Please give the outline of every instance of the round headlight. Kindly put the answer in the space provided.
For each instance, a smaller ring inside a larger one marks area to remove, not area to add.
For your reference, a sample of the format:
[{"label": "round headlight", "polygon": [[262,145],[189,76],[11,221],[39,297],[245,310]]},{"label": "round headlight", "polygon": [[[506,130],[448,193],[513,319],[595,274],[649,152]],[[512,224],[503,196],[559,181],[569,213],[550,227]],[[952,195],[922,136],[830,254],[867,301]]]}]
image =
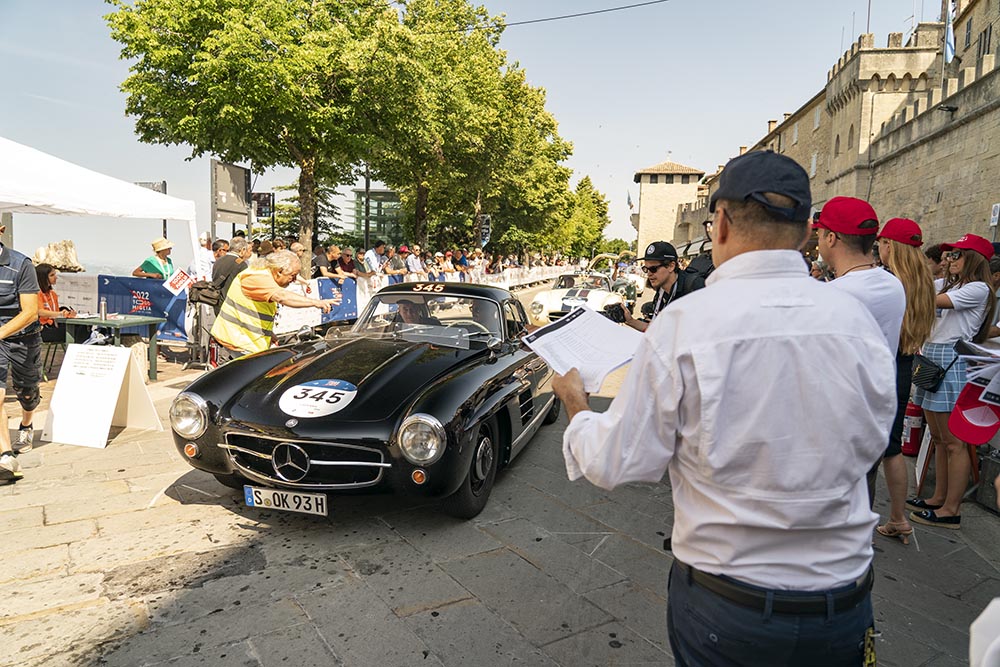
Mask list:
[{"label": "round headlight", "polygon": [[418,413],[410,416],[404,420],[399,431],[398,441],[403,455],[411,462],[418,465],[427,465],[436,461],[443,454],[446,444],[446,435],[442,424],[434,416]]},{"label": "round headlight", "polygon": [[542,303],[536,301],[531,303],[530,307],[530,311],[535,315],[541,314],[544,309],[544,307]]},{"label": "round headlight", "polygon": [[172,429],[184,438],[195,439],[203,435],[208,425],[208,405],[199,395],[188,393],[181,393],[174,399],[169,411],[169,416]]}]

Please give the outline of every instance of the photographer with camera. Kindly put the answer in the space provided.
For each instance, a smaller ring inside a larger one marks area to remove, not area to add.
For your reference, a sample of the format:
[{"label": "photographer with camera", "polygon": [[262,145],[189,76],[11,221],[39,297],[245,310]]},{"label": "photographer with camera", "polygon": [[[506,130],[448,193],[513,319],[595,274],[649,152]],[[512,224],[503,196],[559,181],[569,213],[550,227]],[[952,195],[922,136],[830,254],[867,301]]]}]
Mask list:
[{"label": "photographer with camera", "polygon": [[640,268],[647,277],[647,283],[656,290],[651,309],[647,319],[636,319],[627,309],[621,308],[625,324],[641,332],[645,332],[653,318],[672,301],[705,286],[705,281],[699,275],[681,270],[678,264],[677,250],[669,243],[662,240],[649,244],[642,259],[644,265]]}]

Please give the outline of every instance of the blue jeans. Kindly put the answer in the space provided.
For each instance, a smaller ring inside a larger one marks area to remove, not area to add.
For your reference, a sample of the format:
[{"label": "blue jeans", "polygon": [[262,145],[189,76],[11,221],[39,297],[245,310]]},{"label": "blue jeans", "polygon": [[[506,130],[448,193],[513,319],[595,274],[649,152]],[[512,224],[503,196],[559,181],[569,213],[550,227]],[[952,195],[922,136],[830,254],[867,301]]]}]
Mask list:
[{"label": "blue jeans", "polygon": [[667,624],[669,639],[677,667],[732,666],[751,666],[772,667],[799,665],[815,667],[863,666],[866,633],[874,624],[870,594],[852,609],[828,614],[808,615],[779,614],[739,605],[691,581],[675,563],[669,575]]}]

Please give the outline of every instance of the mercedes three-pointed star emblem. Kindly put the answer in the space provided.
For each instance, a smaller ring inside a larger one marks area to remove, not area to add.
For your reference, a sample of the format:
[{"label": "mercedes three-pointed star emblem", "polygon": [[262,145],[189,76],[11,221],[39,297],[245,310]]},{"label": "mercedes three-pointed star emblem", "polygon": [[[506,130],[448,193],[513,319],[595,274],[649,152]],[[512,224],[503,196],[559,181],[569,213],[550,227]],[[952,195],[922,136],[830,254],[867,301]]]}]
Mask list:
[{"label": "mercedes three-pointed star emblem", "polygon": [[285,442],[279,444],[274,448],[272,456],[272,466],[278,476],[283,480],[289,482],[297,482],[303,479],[308,474],[310,467],[310,462],[307,452],[301,447],[292,443]]}]

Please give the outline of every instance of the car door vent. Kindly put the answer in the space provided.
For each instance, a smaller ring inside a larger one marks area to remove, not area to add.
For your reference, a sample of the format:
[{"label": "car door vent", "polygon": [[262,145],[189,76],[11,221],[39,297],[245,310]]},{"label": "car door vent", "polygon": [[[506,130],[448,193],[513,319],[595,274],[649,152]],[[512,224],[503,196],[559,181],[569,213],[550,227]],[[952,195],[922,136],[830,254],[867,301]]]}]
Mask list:
[{"label": "car door vent", "polygon": [[521,393],[519,397],[519,401],[522,424],[528,423],[534,416],[534,401],[530,390]]}]

